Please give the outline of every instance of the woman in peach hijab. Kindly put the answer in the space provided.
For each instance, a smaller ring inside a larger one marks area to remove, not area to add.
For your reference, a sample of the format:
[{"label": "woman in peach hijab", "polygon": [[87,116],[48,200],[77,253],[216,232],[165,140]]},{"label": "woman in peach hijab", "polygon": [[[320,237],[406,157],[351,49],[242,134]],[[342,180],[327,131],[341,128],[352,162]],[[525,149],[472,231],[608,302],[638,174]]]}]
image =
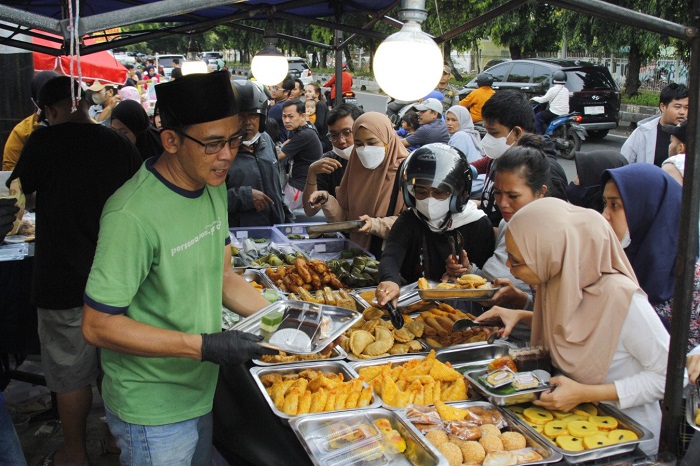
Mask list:
[{"label": "woman in peach hijab", "polygon": [[382,244],[398,215],[404,208],[403,198],[399,191],[400,181],[397,176],[399,166],[408,155],[408,151],[401,143],[386,115],[376,112],[366,112],[355,121],[353,127],[354,146],[344,175],[334,197],[326,191],[316,191],[311,194],[309,202],[314,206],[321,205],[325,216],[331,222],[350,220],[364,220],[364,225],[356,232],[350,233],[350,239],[379,258],[382,248]]},{"label": "woman in peach hijab", "polygon": [[551,379],[550,384],[556,388],[542,394],[537,404],[548,409],[567,411],[584,402],[605,402],[613,405],[656,434],[653,441],[642,442],[640,446],[647,454],[656,453],[661,420],[659,401],[664,395],[669,336],[637,282],[634,272],[613,230],[597,212],[571,205],[554,198],[544,198],[524,207],[511,218],[506,235],[507,264],[515,277],[536,288],[534,312],[494,307],[476,320],[500,317],[506,325],[505,336],[521,320],[532,325],[531,343],[548,349],[553,364],[562,374]]}]

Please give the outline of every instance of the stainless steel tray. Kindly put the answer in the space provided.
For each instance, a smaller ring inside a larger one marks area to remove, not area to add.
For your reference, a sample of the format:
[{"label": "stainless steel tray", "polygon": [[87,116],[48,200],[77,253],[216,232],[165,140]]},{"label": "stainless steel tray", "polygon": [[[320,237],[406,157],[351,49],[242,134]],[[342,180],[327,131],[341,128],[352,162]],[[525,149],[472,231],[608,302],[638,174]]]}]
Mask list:
[{"label": "stainless steel tray", "polygon": [[635,421],[618,409],[610,405],[603,403],[597,405],[599,415],[613,416],[618,420],[619,426],[618,428],[632,431],[638,436],[638,440],[618,444],[579,452],[568,451],[561,448],[531,427],[508,410],[501,410],[511,419],[515,421],[539,439],[543,441],[555,451],[561,453],[565,460],[571,464],[576,464],[605,458],[633,451],[639,443],[653,439],[654,437],[653,433]]},{"label": "stainless steel tray", "polygon": [[279,292],[281,292],[277,286],[267,277],[263,270],[259,269],[245,269],[239,274],[249,282],[254,282],[260,285],[265,289],[273,289]]},{"label": "stainless steel tray", "polygon": [[388,419],[392,427],[399,432],[406,442],[407,447],[403,454],[398,453],[388,456],[388,464],[394,466],[409,466],[413,465],[430,466],[448,466],[448,462],[417,430],[411,423],[395,413],[381,408],[374,408],[355,412],[346,412],[325,414],[316,414],[300,417],[290,420],[290,425],[314,464],[318,466],[328,466],[332,464],[337,464],[330,453],[323,455],[323,451],[316,447],[312,437],[316,431],[337,423],[351,423],[358,419],[365,417],[372,421],[383,418]]},{"label": "stainless steel tray", "polygon": [[501,287],[494,287],[487,289],[462,289],[458,288],[452,289],[436,289],[434,288],[422,290],[418,290],[419,297],[423,300],[430,301],[458,300],[477,301],[487,300],[493,297],[495,294]]},{"label": "stainless steel tray", "polygon": [[[326,305],[298,301],[280,300],[262,309],[233,326],[231,330],[239,330],[265,337],[261,346],[296,354],[311,354],[316,353],[327,346],[362,317],[360,313],[349,309]],[[271,334],[260,329],[260,323],[263,316],[271,312],[280,310],[285,316],[300,309],[309,315],[319,315],[331,318],[331,327],[328,335],[324,338],[319,337],[319,332],[315,332],[308,347],[288,346],[283,343],[277,344],[272,344],[268,341],[275,332]]]},{"label": "stainless steel tray", "polygon": [[[399,308],[406,307],[417,303],[421,301],[417,288],[417,282],[416,282],[400,287],[400,293],[397,306]],[[358,302],[362,302],[365,307],[375,306],[377,305],[376,300],[367,301],[367,300],[360,296],[360,293],[367,291],[372,291],[376,290],[376,287],[367,287],[355,289],[353,293],[357,295]]]},{"label": "stainless steel tray", "polygon": [[368,359],[366,358],[359,358],[355,356],[352,352],[346,352],[346,359],[353,362],[378,361],[386,361],[392,359],[396,357],[405,356],[415,356],[426,355],[429,351],[429,347],[421,338],[415,338],[421,345],[423,349],[420,351],[407,353],[399,355],[381,356]]},{"label": "stainless steel tray", "polygon": [[690,427],[696,430],[700,431],[700,427],[695,422],[695,414],[698,407],[698,399],[697,392],[694,386],[688,391],[686,398],[686,421]]},{"label": "stainless steel tray", "polygon": [[459,345],[442,349],[436,352],[436,358],[443,362],[448,362],[457,370],[463,373],[471,368],[477,369],[486,366],[492,361],[498,358],[509,354],[509,347],[499,344],[484,344],[476,346],[472,345],[468,346]]},{"label": "stainless steel tray", "polygon": [[499,406],[506,406],[529,402],[538,398],[539,394],[550,389],[549,385],[542,384],[536,388],[517,391],[511,394],[505,395],[499,394],[492,391],[479,382],[478,378],[488,372],[486,369],[465,372],[464,375],[474,389],[492,403]]},{"label": "stainless steel tray", "polygon": [[[286,420],[314,415],[320,413],[312,413],[293,416],[286,414],[278,409],[267,392],[260,378],[267,374],[295,374],[304,370],[313,370],[325,373],[331,372],[343,374],[345,381],[358,378],[358,374],[344,361],[315,361],[312,363],[300,363],[271,367],[251,367],[250,372],[274,414],[281,418]],[[354,411],[359,411],[360,409],[375,408],[379,406],[381,402],[378,396],[373,393],[370,405],[366,407],[352,410],[327,411],[336,415],[340,413]],[[365,387],[368,385],[363,383]]]},{"label": "stainless steel tray", "polygon": [[328,358],[320,359],[291,361],[287,362],[265,362],[259,359],[253,359],[252,362],[259,366],[280,366],[292,364],[309,363],[315,363],[329,361],[339,361],[344,360],[347,356],[347,354],[343,348],[336,344],[331,350],[331,354]]},{"label": "stainless steel tray", "polygon": [[[561,461],[563,455],[558,451],[552,447],[550,443],[544,440],[538,435],[533,435],[532,431],[509,416],[504,415],[503,417],[508,426],[503,430],[519,432],[526,438],[527,446],[538,452],[543,458],[541,461],[525,463],[531,465],[556,463]],[[463,402],[450,402],[450,405],[457,408],[464,409],[472,407],[476,407],[503,412],[503,411],[492,404],[487,402],[475,401],[467,401]],[[403,418],[405,411],[400,412]]]},{"label": "stainless steel tray", "polygon": [[353,231],[359,229],[366,223],[362,220],[354,220],[352,221],[347,221],[328,223],[324,224],[310,225],[306,228],[307,233],[311,235],[334,232]]}]

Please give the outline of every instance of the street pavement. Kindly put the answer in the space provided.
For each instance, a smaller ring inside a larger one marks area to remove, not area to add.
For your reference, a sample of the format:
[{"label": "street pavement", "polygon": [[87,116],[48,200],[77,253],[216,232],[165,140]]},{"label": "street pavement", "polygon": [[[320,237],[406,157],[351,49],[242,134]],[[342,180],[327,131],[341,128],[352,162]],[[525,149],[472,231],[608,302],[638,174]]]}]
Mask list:
[{"label": "street pavement", "polygon": [[[610,133],[603,139],[593,141],[591,140],[583,141],[581,151],[591,151],[607,149],[620,150],[628,135],[623,131],[617,130]],[[380,94],[359,91],[355,93],[359,104],[367,111],[373,111],[385,113],[386,109],[387,96]],[[565,171],[569,181],[572,181],[576,176],[576,170],[574,161],[559,158],[558,161]]]}]

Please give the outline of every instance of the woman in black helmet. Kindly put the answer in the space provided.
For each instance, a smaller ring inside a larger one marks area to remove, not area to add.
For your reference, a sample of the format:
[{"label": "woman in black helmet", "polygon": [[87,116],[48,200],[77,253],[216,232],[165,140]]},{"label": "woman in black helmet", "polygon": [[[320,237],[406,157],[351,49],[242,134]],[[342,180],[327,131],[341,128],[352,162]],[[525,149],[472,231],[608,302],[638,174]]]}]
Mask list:
[{"label": "woman in black helmet", "polygon": [[404,202],[409,209],[400,214],[389,233],[380,263],[381,282],[377,288],[377,300],[381,306],[398,298],[401,281],[409,283],[421,277],[438,281],[458,278],[446,273],[446,261],[467,257],[481,267],[494,251],[495,239],[491,223],[485,215],[474,203],[469,201],[472,178],[471,170],[464,154],[457,149],[442,143],[427,144],[412,153],[406,160],[401,173]]},{"label": "woman in black helmet", "polygon": [[538,103],[548,103],[547,108],[536,113],[536,132],[539,134],[545,134],[547,128],[550,122],[555,118],[569,113],[569,92],[565,85],[567,78],[565,71],[560,70],[553,73],[552,78],[553,87],[552,85],[544,96],[534,97],[531,100]]}]

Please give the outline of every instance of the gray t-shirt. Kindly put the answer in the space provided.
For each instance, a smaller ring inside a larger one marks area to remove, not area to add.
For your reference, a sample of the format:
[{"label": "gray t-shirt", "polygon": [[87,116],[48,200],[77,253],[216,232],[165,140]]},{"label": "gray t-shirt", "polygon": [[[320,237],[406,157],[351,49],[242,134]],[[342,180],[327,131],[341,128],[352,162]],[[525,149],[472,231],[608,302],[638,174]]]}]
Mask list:
[{"label": "gray t-shirt", "polygon": [[409,135],[406,139],[410,146],[422,146],[427,144],[440,142],[441,143],[449,143],[450,136],[445,123],[440,117],[429,124],[421,125],[413,134]]}]

